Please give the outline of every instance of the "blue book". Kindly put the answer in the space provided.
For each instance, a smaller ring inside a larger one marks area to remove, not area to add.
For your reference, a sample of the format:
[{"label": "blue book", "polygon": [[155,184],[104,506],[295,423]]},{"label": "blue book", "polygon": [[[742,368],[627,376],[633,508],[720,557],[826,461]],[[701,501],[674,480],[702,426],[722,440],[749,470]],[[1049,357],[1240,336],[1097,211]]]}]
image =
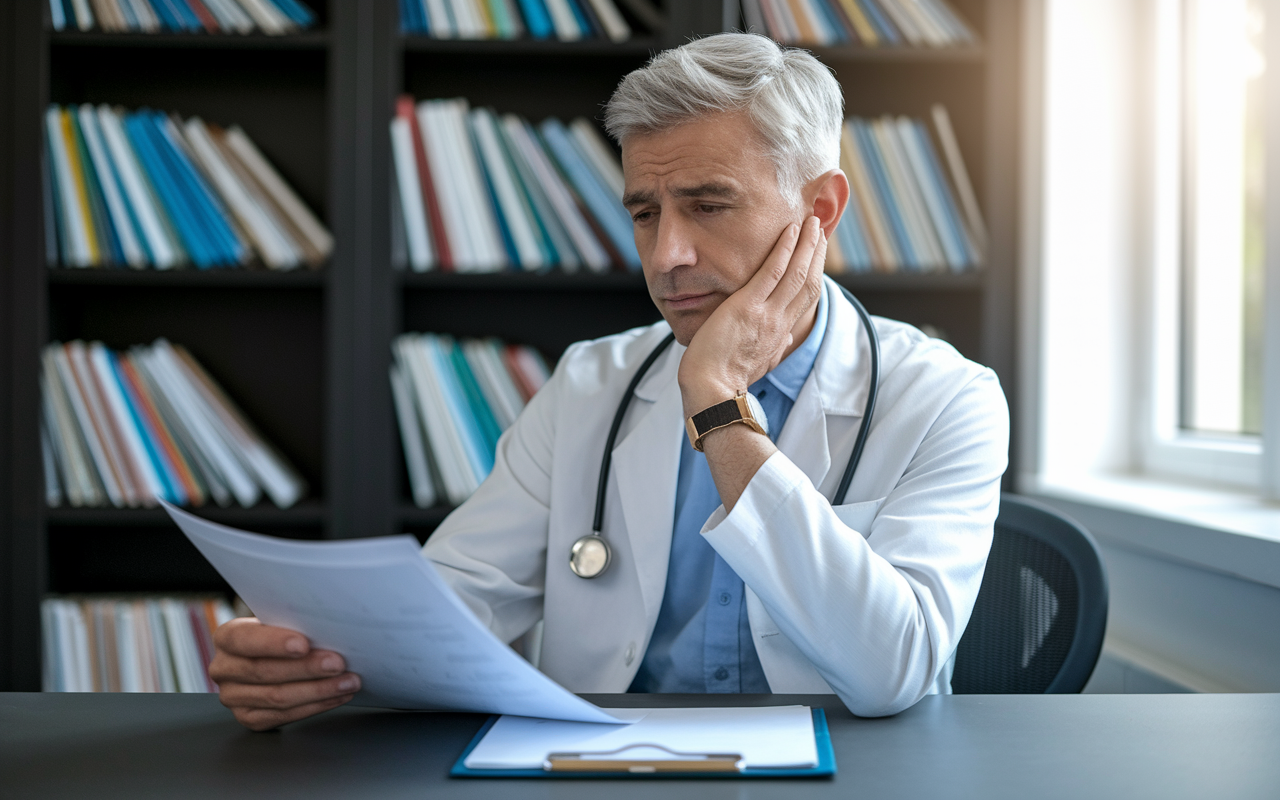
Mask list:
[{"label": "blue book", "polygon": [[474,116],[469,114],[465,119],[467,133],[470,139],[471,150],[480,169],[492,215],[496,222],[508,263],[514,271],[521,269],[521,261],[501,205],[498,199],[490,172],[491,166],[487,161],[477,139],[474,127],[476,123]]},{"label": "blue book", "polygon": [[549,151],[583,201],[586,206],[602,227],[630,270],[639,271],[642,265],[635,244],[631,219],[619,201],[598,178],[578,152],[568,132],[556,118],[549,118],[542,123],[539,129]]},{"label": "blue book", "polygon": [[310,9],[295,0],[270,0],[282,13],[301,28],[311,27],[315,20],[315,15]]},{"label": "blue book", "polygon": [[229,211],[188,158],[183,148],[171,138],[168,128],[169,120],[163,113],[155,112],[151,118],[151,122],[159,139],[167,148],[168,155],[179,179],[179,185],[189,196],[210,238],[216,243],[217,251],[225,264],[237,264],[244,254],[243,245],[231,227],[231,216]]},{"label": "blue book", "polygon": [[883,157],[872,134],[863,120],[855,118],[850,121],[875,189],[888,218],[892,232],[904,265],[913,269],[919,269],[921,264],[910,241],[897,200],[886,172]]},{"label": "blue book", "polygon": [[163,490],[163,499],[172,503],[186,503],[186,494],[177,479],[174,467],[158,447],[159,436],[146,418],[139,413],[140,401],[133,391],[131,385],[122,374],[117,353],[106,348],[106,358],[112,370],[112,374],[125,401],[125,405],[154,470],[159,477]]},{"label": "blue book", "polygon": [[67,249],[67,241],[66,224],[63,217],[63,205],[58,186],[52,175],[53,157],[47,134],[44,138],[44,147],[45,151],[41,166],[45,190],[44,194],[46,237],[46,261],[51,265],[56,263],[70,264],[72,259]]},{"label": "blue book", "polygon": [[531,37],[537,39],[543,39],[551,37],[554,33],[554,27],[548,11],[543,0],[518,0],[525,23]]},{"label": "blue book", "polygon": [[844,253],[848,268],[854,271],[862,272],[870,267],[871,259],[861,221],[861,210],[855,193],[850,193],[849,204],[836,230],[836,234]]},{"label": "blue book", "polygon": [[570,7],[576,23],[583,37],[591,37],[596,34],[587,16],[579,5],[577,0],[566,0],[567,5]]},{"label": "blue book", "polygon": [[903,38],[886,13],[879,6],[878,0],[857,0],[867,13],[869,20],[881,38],[893,45],[902,44]]},{"label": "blue book", "polygon": [[197,267],[202,268],[213,266],[215,257],[212,249],[197,229],[194,213],[188,208],[188,201],[177,188],[175,180],[156,151],[149,126],[145,120],[146,111],[128,114],[124,120],[125,130],[146,176],[165,210],[186,253]]},{"label": "blue book", "polygon": [[844,44],[850,41],[848,33],[830,3],[836,0],[814,0],[813,4],[826,26],[833,34],[837,44]]},{"label": "blue book", "polygon": [[424,338],[430,358],[429,362],[449,407],[449,412],[461,436],[473,474],[481,481],[493,470],[495,452],[486,448],[483,435],[466,399],[465,395],[447,354],[452,345],[450,337],[440,336],[428,336]]},{"label": "blue book", "polygon": [[463,350],[454,340],[451,344],[449,356],[456,375],[463,389],[489,451],[496,453],[497,444],[502,431],[466,359]]},{"label": "blue book", "polygon": [[222,243],[211,227],[204,208],[200,206],[189,185],[187,176],[182,172],[171,142],[161,129],[163,116],[160,112],[147,111],[142,116],[141,127],[145,130],[158,163],[165,170],[176,193],[181,199],[193,231],[203,242],[210,259],[210,267],[225,264]]},{"label": "blue book", "polygon": [[187,3],[183,0],[159,0],[162,2],[168,2],[170,6],[179,22],[181,28],[188,31],[199,32],[203,30],[203,26],[198,18]]},{"label": "blue book", "polygon": [[124,17],[127,29],[134,31],[140,30],[140,23],[135,13],[131,3],[127,2],[121,2],[117,4],[121,13]]},{"label": "blue book", "polygon": [[66,26],[67,18],[64,7],[61,0],[49,0],[51,20],[52,27],[56,31],[60,31],[64,30]]},{"label": "blue book", "polygon": [[182,25],[176,13],[168,4],[173,0],[152,0],[150,4],[165,31],[178,31],[182,30]]},{"label": "blue book", "polygon": [[959,244],[968,265],[976,264],[977,256],[960,213],[949,183],[945,179],[936,153],[924,124],[918,120],[912,120],[912,127],[922,150],[929,175],[941,196],[944,215],[952,235]]},{"label": "blue book", "polygon": [[425,15],[421,6],[421,0],[399,0],[401,27],[403,32],[415,34],[429,34],[429,27],[426,23]]}]

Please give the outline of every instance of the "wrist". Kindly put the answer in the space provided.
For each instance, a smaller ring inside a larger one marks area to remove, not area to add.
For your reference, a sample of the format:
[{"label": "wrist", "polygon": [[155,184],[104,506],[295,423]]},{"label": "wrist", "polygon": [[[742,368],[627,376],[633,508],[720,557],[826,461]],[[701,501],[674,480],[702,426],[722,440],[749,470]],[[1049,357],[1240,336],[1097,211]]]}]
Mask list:
[{"label": "wrist", "polygon": [[686,418],[700,412],[709,407],[733,398],[741,391],[747,391],[747,385],[735,386],[726,381],[710,379],[702,376],[687,383],[681,379],[680,384],[684,409],[684,414]]}]

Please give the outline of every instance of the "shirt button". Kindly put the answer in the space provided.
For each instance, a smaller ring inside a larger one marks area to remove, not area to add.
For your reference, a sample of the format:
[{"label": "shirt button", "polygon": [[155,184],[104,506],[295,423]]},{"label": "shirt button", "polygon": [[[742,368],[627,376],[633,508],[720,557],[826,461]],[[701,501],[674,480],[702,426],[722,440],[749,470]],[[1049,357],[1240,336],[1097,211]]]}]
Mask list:
[{"label": "shirt button", "polygon": [[722,592],[719,596],[719,601],[721,605],[726,605],[730,603],[731,599],[731,595],[726,592]]},{"label": "shirt button", "polygon": [[718,680],[725,680],[728,678],[729,674],[728,670],[722,666],[714,673],[714,677]]}]

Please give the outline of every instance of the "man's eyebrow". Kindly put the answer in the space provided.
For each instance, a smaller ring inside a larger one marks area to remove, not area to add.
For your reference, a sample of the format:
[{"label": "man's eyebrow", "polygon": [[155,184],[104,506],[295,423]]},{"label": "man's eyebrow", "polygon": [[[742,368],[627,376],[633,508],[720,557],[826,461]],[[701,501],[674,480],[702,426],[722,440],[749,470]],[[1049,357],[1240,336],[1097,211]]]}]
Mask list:
[{"label": "man's eyebrow", "polygon": [[[730,184],[719,182],[707,182],[698,185],[674,188],[669,193],[675,198],[716,198],[733,201],[740,197],[740,192]],[[622,200],[624,207],[651,204],[655,202],[655,196],[653,192],[646,190],[638,190],[625,194]]]},{"label": "man's eyebrow", "polygon": [[639,205],[650,204],[654,202],[654,195],[651,191],[645,190],[637,190],[625,194],[622,200],[624,207],[629,207]]},{"label": "man's eyebrow", "polygon": [[718,182],[707,182],[699,185],[672,189],[671,194],[678,198],[699,198],[703,197],[733,200],[739,197],[739,191],[729,184]]}]

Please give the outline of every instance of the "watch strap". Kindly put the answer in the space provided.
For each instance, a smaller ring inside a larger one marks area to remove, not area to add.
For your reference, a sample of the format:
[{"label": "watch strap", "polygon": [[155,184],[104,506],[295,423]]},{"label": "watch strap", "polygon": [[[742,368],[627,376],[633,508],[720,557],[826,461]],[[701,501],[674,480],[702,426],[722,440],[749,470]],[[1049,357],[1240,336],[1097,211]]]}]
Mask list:
[{"label": "watch strap", "polygon": [[715,404],[687,418],[686,426],[692,447],[699,452],[703,452],[702,439],[711,432],[735,423],[742,422],[758,432],[764,433],[764,429],[753,416],[745,392],[740,391],[734,398]]}]

